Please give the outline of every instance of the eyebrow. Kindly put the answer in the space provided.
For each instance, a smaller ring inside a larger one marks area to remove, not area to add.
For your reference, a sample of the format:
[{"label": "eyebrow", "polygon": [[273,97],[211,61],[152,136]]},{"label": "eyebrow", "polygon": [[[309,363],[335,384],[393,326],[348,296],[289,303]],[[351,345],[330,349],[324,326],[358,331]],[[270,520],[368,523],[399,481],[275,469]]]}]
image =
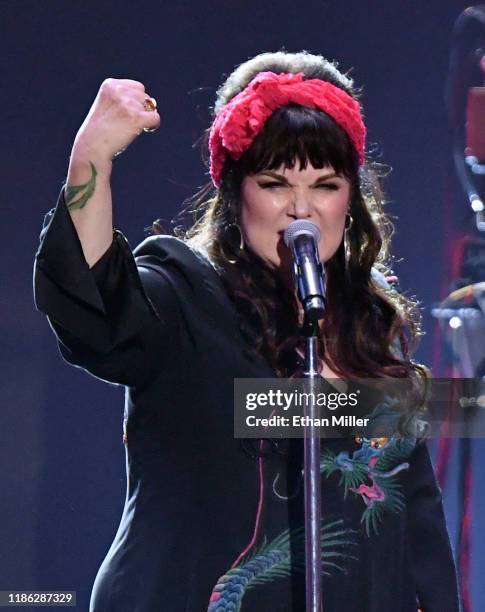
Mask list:
[{"label": "eyebrow", "polygon": [[[259,173],[259,177],[260,176],[266,175],[281,181],[289,185],[290,185],[289,181],[282,175],[269,170]],[[323,181],[327,180],[331,178],[343,178],[335,172],[329,174],[321,176],[312,184],[315,185]]]}]

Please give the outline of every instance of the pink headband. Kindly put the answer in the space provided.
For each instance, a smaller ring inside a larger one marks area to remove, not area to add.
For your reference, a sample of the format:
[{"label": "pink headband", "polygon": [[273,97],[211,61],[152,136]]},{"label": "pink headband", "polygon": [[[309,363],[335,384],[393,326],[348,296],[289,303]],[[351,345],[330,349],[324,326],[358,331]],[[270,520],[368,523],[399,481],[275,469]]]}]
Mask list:
[{"label": "pink headband", "polygon": [[224,165],[227,155],[237,161],[250,146],[255,138],[262,130],[266,121],[276,109],[293,102],[305,106],[322,110],[332,117],[347,133],[359,156],[359,165],[364,162],[365,135],[366,131],[361,115],[359,103],[342,89],[328,82],[317,79],[303,80],[303,73],[285,73],[261,72],[248,84],[246,88],[229,101],[218,113],[211,127],[209,140],[210,162],[210,175],[215,186],[219,188]]}]

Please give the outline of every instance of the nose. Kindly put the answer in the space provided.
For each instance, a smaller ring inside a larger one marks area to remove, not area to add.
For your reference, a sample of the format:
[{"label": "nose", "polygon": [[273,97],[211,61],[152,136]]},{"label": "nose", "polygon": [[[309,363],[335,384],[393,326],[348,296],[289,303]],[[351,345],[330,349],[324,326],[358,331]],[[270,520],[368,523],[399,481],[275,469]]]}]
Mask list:
[{"label": "nose", "polygon": [[298,219],[308,218],[312,216],[313,210],[313,206],[309,195],[297,192],[292,194],[292,198],[289,207],[289,215],[294,217]]}]

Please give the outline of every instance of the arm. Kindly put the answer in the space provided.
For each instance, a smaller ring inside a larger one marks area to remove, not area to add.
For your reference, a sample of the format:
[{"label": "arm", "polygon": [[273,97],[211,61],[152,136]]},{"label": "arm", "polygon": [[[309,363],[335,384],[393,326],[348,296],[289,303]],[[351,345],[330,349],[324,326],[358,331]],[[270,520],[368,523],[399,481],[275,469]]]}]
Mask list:
[{"label": "arm", "polygon": [[[123,235],[112,227],[112,207],[110,182],[113,158],[122,151],[145,129],[158,127],[160,120],[158,113],[146,110],[144,104],[146,97],[144,84],[127,79],[107,79],[101,86],[97,96],[75,139],[71,156],[66,187],[62,190],[56,207],[45,218],[34,266],[34,296],[37,309],[45,313],[57,337],[61,353],[68,362],[82,367],[102,379],[119,384],[134,385],[143,384],[153,373],[153,351],[169,334],[168,329],[176,328],[178,306],[172,287],[158,278],[156,286],[152,281],[156,273],[147,269],[138,271],[131,249]],[[147,293],[148,285],[157,295],[161,310],[166,309],[164,326]]]},{"label": "arm", "polygon": [[[46,215],[34,266],[34,298],[37,309],[46,314],[58,341],[59,350],[66,361],[82,368],[104,381],[131,386],[142,386],[164,366],[165,353],[180,345],[182,330],[179,299],[171,283],[156,271],[158,258],[152,258],[152,268],[143,266],[143,259],[137,262],[126,239],[120,231],[114,229],[111,246],[91,269],[83,255],[82,246],[65,203],[63,187],[55,208]],[[145,251],[155,248],[155,243],[148,241]]]},{"label": "arm", "polygon": [[160,125],[160,117],[156,111],[148,111],[145,107],[146,94],[144,84],[130,79],[106,79],[102,84],[90,110],[78,132],[71,153],[66,190],[66,205],[82,246],[83,252],[89,267],[93,266],[111,244],[113,231],[112,216],[112,202],[110,182],[113,158],[128,147],[134,139],[146,129],[154,129]]},{"label": "arm", "polygon": [[86,148],[81,144],[77,144],[73,149],[71,156],[68,174],[64,196],[66,205],[81,243],[84,256],[90,268],[95,264],[108,249],[112,243],[113,235],[111,186],[110,182],[112,167],[112,162],[99,157],[95,152]]}]

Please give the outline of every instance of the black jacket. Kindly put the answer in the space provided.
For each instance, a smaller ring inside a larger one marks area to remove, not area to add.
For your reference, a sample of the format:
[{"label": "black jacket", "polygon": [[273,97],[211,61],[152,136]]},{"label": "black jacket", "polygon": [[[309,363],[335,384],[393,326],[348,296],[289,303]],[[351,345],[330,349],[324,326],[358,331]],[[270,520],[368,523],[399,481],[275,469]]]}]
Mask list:
[{"label": "black jacket", "polygon": [[[303,498],[301,489],[302,441],[290,440],[285,448],[267,447],[261,458],[247,442],[233,438],[233,378],[275,377],[263,358],[255,359],[246,349],[235,310],[210,262],[179,239],[168,236],[149,236],[132,252],[122,233],[115,229],[112,245],[91,270],[88,266],[61,191],[57,206],[46,215],[34,267],[34,293],[37,310],[46,313],[64,359],[107,382],[126,386],[124,417],[128,487],[124,511],[116,537],[95,579],[90,612],[188,612],[240,610],[250,612],[303,612],[305,594],[302,555]],[[324,564],[323,592],[324,612],[416,612],[418,598],[425,612],[454,612],[458,610],[456,578],[439,490],[425,443],[410,441],[382,450],[377,463],[370,461],[371,451],[352,439],[323,441],[322,470],[322,552]],[[345,491],[344,472],[352,469],[358,460],[374,467]]]}]

